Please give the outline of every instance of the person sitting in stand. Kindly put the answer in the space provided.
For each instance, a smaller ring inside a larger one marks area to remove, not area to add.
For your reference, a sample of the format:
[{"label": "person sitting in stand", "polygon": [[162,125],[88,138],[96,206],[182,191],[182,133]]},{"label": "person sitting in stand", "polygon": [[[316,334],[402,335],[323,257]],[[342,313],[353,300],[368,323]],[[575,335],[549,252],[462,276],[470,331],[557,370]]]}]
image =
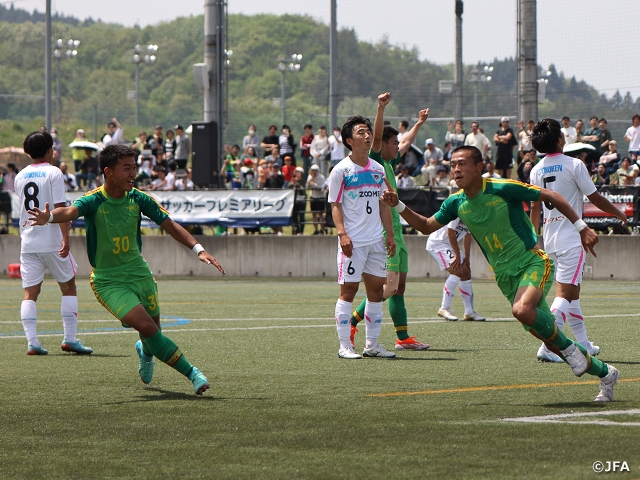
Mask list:
[{"label": "person sitting in stand", "polygon": [[603,163],[600,163],[597,168],[596,173],[591,177],[594,184],[597,187],[610,184],[610,179],[605,166]]}]

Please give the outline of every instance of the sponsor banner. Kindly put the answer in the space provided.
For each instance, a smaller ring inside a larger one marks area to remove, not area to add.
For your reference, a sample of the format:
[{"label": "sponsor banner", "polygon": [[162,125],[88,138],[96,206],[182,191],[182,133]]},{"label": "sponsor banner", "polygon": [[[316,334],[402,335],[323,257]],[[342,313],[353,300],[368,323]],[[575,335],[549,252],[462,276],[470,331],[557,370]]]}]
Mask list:
[{"label": "sponsor banner", "polygon": [[[627,215],[629,224],[633,225],[637,225],[639,221],[638,202],[640,195],[640,188],[635,186],[603,186],[598,189],[599,193],[609,200],[612,204]],[[589,202],[588,198],[584,196],[584,206],[583,215],[584,221],[593,229],[620,226],[620,221],[612,215],[602,211]]]},{"label": "sponsor banner", "polygon": [[[248,228],[264,226],[281,226],[290,225],[294,199],[294,190],[224,190],[202,191],[179,191],[163,192],[147,191],[170,215],[173,220],[182,224],[209,224],[240,228]],[[17,226],[19,222],[20,203],[18,195],[12,193],[12,211],[13,223]],[[84,192],[67,192],[67,204],[71,205],[75,200],[84,194]],[[80,221],[73,226],[82,226],[84,222]],[[147,223],[153,223],[144,217]]]}]

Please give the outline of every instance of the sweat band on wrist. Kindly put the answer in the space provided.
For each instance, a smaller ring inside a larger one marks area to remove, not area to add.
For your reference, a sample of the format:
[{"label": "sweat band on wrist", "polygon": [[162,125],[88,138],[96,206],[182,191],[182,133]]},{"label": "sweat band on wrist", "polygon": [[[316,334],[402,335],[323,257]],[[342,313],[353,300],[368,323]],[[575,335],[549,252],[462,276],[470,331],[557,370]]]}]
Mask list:
[{"label": "sweat band on wrist", "polygon": [[200,244],[198,243],[192,247],[193,252],[197,253],[195,254],[198,255],[203,251],[205,251],[204,247]]},{"label": "sweat band on wrist", "polygon": [[402,213],[405,210],[406,206],[402,201],[399,201],[397,205],[393,207],[395,208],[395,209],[398,213]]},{"label": "sweat band on wrist", "polygon": [[588,225],[581,219],[579,219],[573,224],[577,231],[579,232],[588,227]]},{"label": "sweat band on wrist", "polygon": [[54,216],[52,212],[51,211],[50,216],[47,223],[52,223],[54,219]]}]

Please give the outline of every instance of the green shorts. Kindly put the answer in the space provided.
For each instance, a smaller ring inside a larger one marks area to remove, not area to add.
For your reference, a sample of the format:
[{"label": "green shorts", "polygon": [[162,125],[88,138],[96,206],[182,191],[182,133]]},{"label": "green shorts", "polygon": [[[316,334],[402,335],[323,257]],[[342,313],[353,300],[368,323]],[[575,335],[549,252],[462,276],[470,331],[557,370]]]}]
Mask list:
[{"label": "green shorts", "polygon": [[158,302],[158,291],[156,282],[146,262],[143,258],[144,265],[140,264],[135,260],[136,266],[127,265],[113,268],[93,269],[90,279],[91,286],[98,301],[113,315],[120,320],[140,303],[151,317],[161,314]]},{"label": "green shorts", "polygon": [[546,300],[546,296],[553,282],[554,266],[553,262],[544,251],[532,249],[521,258],[514,262],[512,266],[499,273],[496,270],[496,281],[499,288],[512,305],[519,288],[529,286],[533,286],[541,290],[543,293],[540,304],[542,306],[547,305]]},{"label": "green shorts", "polygon": [[[404,237],[401,231],[394,230],[394,237],[396,244],[396,252],[393,257],[387,256],[387,271],[406,273],[408,272],[408,253]],[[386,237],[386,231],[385,233],[385,239]]]}]

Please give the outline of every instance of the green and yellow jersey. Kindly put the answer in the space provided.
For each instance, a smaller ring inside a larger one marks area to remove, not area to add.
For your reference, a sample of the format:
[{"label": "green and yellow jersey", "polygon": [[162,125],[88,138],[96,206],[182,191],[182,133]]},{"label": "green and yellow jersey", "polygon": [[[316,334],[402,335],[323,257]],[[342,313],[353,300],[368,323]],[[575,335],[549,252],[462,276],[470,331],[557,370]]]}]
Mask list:
[{"label": "green and yellow jersey", "polygon": [[134,188],[122,198],[116,199],[109,196],[103,186],[87,193],[73,203],[85,221],[87,248],[90,264],[97,269],[119,267],[141,259],[142,243],[140,229],[142,213],[157,224],[164,222],[169,217],[168,212],[164,209],[150,196]]},{"label": "green and yellow jersey", "polygon": [[[400,153],[398,151],[397,157],[391,161],[387,161],[382,158],[381,152],[374,152],[372,149],[369,153],[369,157],[381,165],[382,165],[385,171],[385,176],[396,193],[397,191],[397,187],[394,169],[401,159]],[[398,212],[393,208],[391,208],[391,212],[394,234],[396,242],[401,238],[403,242],[402,227]]]},{"label": "green and yellow jersey", "polygon": [[513,180],[484,178],[481,192],[473,198],[468,198],[462,189],[449,196],[434,217],[437,222],[443,225],[458,217],[464,222],[482,250],[487,260],[497,274],[518,268],[524,259],[529,259],[531,251],[537,243],[537,236],[529,217],[525,214],[522,201],[538,201],[540,194],[540,188]]}]

